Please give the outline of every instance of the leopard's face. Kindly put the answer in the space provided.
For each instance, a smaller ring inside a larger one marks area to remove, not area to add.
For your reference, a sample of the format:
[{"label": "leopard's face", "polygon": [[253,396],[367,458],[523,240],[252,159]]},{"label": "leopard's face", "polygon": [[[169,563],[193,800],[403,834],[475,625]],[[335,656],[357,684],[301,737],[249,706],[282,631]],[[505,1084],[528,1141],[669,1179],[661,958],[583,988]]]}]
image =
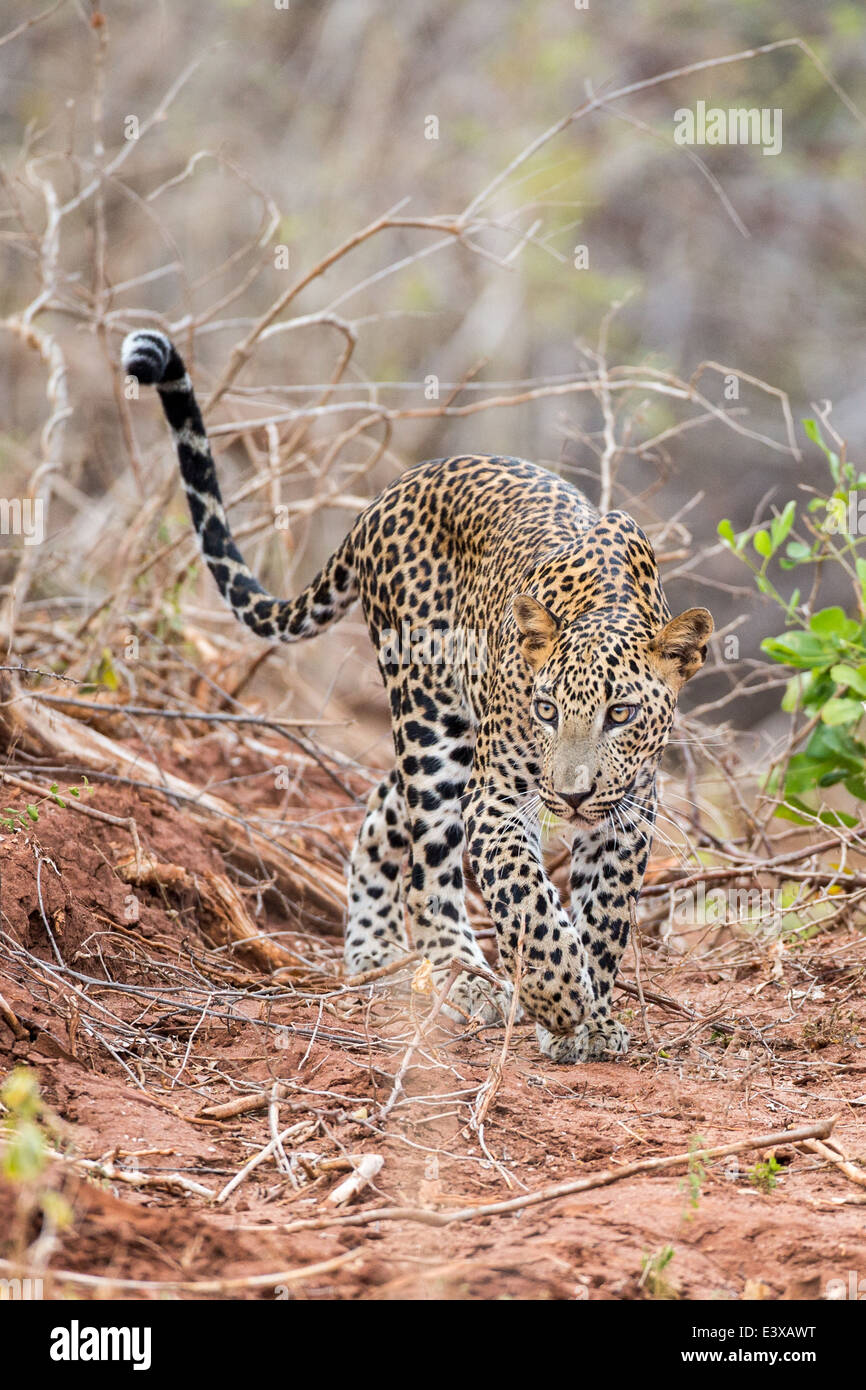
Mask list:
[{"label": "leopard's face", "polygon": [[[690,610],[653,634],[632,614],[595,614],[566,627],[540,606],[531,614],[514,602],[524,653],[535,671],[529,711],[530,729],[542,762],[537,792],[550,812],[577,825],[596,825],[619,807],[628,810],[632,796],[648,788],[670,732],[679,688],[702,665],[712,621],[705,609]],[[545,626],[544,614],[552,621],[539,647],[539,626]]]},{"label": "leopard's face", "polygon": [[536,672],[530,709],[531,727],[543,761],[538,791],[549,810],[563,819],[594,825],[652,776],[671,729],[676,697],[649,661],[646,637],[640,642],[623,634],[607,632],[602,637],[574,628],[563,636],[550,659]]}]

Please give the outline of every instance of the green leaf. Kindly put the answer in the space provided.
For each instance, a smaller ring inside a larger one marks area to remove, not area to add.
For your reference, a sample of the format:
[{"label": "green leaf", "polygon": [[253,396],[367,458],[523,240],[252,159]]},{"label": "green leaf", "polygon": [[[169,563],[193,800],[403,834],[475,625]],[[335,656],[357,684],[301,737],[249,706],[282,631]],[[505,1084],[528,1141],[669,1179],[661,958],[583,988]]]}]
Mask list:
[{"label": "green leaf", "polygon": [[14,1181],[25,1183],[33,1181],[41,1173],[46,1161],[44,1136],[38,1126],[31,1120],[22,1120],[18,1124],[7,1144],[2,1157],[2,1169],[7,1177]]},{"label": "green leaf", "polygon": [[786,538],[792,527],[796,513],[796,501],[790,500],[779,516],[772,519],[771,526],[771,539],[774,552]]},{"label": "green leaf", "polygon": [[731,521],[724,518],[717,526],[717,533],[723,541],[732,547],[736,548],[736,538]]},{"label": "green leaf", "polygon": [[797,674],[788,681],[785,690],[781,703],[782,710],[786,713],[794,713],[801,705],[803,698],[805,677],[801,674]]},{"label": "green leaf", "polygon": [[805,418],[802,422],[807,437],[820,448],[827,459],[835,482],[839,484],[840,474],[840,464],[838,456],[823,440],[818,423],[813,418]]},{"label": "green leaf", "polygon": [[0,1088],[0,1100],[16,1117],[31,1118],[38,1115],[41,1105],[38,1080],[35,1072],[26,1066],[17,1066],[9,1073]]},{"label": "green leaf", "polygon": [[830,647],[815,634],[801,630],[792,630],[776,638],[763,639],[761,649],[779,663],[807,669],[831,665],[835,655],[835,648]]},{"label": "green leaf", "polygon": [[812,710],[819,709],[829,699],[834,697],[837,693],[836,684],[825,669],[813,669],[806,678],[807,682],[803,697],[804,708]]},{"label": "green leaf", "polygon": [[845,779],[845,787],[848,792],[858,800],[866,801],[866,777],[862,774],[853,774]]},{"label": "green leaf", "polygon": [[838,664],[831,667],[830,675],[837,684],[854,689],[858,694],[866,696],[866,666],[857,669],[845,664]]},{"label": "green leaf", "polygon": [[861,703],[855,700],[841,698],[828,700],[822,709],[821,718],[824,723],[831,726],[856,723],[862,717],[864,712]]},{"label": "green leaf", "polygon": [[845,497],[834,496],[825,503],[826,513],[821,528],[825,533],[832,535],[843,535],[848,533],[848,512],[847,501]]},{"label": "green leaf", "polygon": [[786,547],[786,553],[792,560],[801,561],[809,559],[812,553],[811,547],[799,541],[790,541]]},{"label": "green leaf", "polygon": [[[822,776],[832,776],[838,773],[838,765],[834,760],[823,761],[812,759],[805,754],[799,754],[790,759],[785,782],[785,796],[788,800],[812,791],[818,786]],[[842,777],[846,773],[842,769]]]},{"label": "green leaf", "polygon": [[809,439],[823,448],[823,442],[817,422],[814,418],[809,417],[801,419],[804,431]]},{"label": "green leaf", "polygon": [[39,813],[37,807],[31,803],[26,806],[26,812],[32,822],[36,822],[39,818]]},{"label": "green leaf", "polygon": [[759,530],[753,538],[753,545],[756,552],[761,556],[768,559],[772,556],[774,549],[769,533],[765,530]]},{"label": "green leaf", "polygon": [[866,761],[866,750],[860,742],[843,729],[822,724],[815,729],[808,742],[805,752],[810,758],[821,760],[834,760],[836,764],[851,770],[860,770]]},{"label": "green leaf", "polygon": [[840,637],[848,641],[854,641],[860,632],[859,625],[847,617],[843,609],[837,606],[831,606],[814,614],[810,620],[809,626],[812,632],[821,635]]}]

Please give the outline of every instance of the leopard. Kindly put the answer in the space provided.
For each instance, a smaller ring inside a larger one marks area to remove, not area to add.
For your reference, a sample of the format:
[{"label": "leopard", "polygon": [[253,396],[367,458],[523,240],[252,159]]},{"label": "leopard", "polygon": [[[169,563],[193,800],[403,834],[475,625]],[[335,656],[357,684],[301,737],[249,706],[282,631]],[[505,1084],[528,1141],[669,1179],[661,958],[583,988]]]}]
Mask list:
[{"label": "leopard", "polygon": [[[659,762],[669,738],[680,690],[705,662],[714,619],[700,606],[671,616],[651,542],[625,510],[600,511],[564,477],[523,458],[474,454],[434,459],[407,468],[362,510],[342,542],[301,594],[287,600],[268,593],[245,563],[230,530],[206,431],[189,373],[174,343],[160,331],[143,328],[125,337],[120,354],[126,377],[156,388],[171,434],[195,532],[210,574],[235,616],[260,638],[292,643],[321,634],[360,602],[386,692],[396,761],[370,793],[349,865],[343,964],[350,978],[383,971],[419,952],[437,989],[448,989],[443,1012],[479,1030],[518,1017],[534,1022],[540,1053],[558,1064],[617,1059],[629,1048],[628,1028],[613,1013],[613,992],[645,874],[657,815]],[[491,971],[467,914],[467,865],[495,928],[499,973]],[[566,839],[569,894],[561,895],[546,868],[544,846],[551,826]]]}]

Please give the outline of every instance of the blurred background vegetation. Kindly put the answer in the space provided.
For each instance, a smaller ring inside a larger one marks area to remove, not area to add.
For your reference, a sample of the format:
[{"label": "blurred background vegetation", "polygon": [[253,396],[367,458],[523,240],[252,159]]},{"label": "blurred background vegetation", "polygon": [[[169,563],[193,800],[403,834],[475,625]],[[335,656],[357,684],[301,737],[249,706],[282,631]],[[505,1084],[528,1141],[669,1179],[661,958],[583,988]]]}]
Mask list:
[{"label": "blurred background vegetation", "polygon": [[[586,10],[566,0],[402,0],[293,0],[285,11],[266,0],[91,5],[71,0],[0,47],[0,311],[15,317],[47,289],[33,320],[57,338],[67,361],[70,406],[47,533],[20,623],[33,622],[30,660],[42,655],[116,593],[120,573],[151,563],[124,595],[145,622],[163,591],[176,601],[179,556],[192,560],[189,526],[162,422],[152,405],[124,414],[116,361],[121,332],[155,320],[179,334],[205,398],[239,340],[283,290],[361,227],[399,204],[400,218],[457,214],[542,131],[596,94],[675,68],[800,35],[860,110],[866,109],[866,9],[847,0],[731,0],[719,7],[688,0],[590,0]],[[835,426],[859,450],[866,420],[866,351],[864,127],[802,50],[790,47],[655,86],[571,124],[494,191],[474,246],[412,227],[373,236],[298,295],[288,315],[336,314],[352,323],[358,342],[337,393],[402,407],[425,405],[424,378],[479,385],[572,378],[586,369],[612,303],[625,301],[609,325],[608,363],[643,364],[686,380],[708,358],[789,393],[795,422],[830,398]],[[712,546],[721,516],[745,527],[769,490],[779,510],[820,463],[798,426],[801,460],[713,421],[674,435],[659,449],[622,456],[615,492],[647,526],[687,509],[688,546]],[[458,418],[398,419],[384,453],[350,439],[335,466],[352,495],[372,496],[394,473],[423,457],[478,451],[526,455],[572,477],[596,500],[597,449],[603,422],[594,396],[561,394]],[[378,679],[360,619],[354,616],[333,639],[283,654],[294,677],[255,676],[287,713],[379,710]],[[253,396],[230,392],[214,416],[222,424],[263,406],[316,404],[345,344],[320,320],[262,341],[238,381]],[[19,335],[5,334],[0,359],[0,470],[4,495],[23,493],[38,462],[46,414],[44,369]],[[705,169],[673,142],[674,111],[702,100],[709,105],[781,108],[784,146],[775,159],[748,145],[696,148]],[[350,508],[326,507],[249,542],[250,560],[284,593],[304,582],[351,523]],[[671,604],[708,603],[722,625],[757,605],[720,546],[670,583]],[[42,180],[66,203],[129,144],[130,117],[145,131],[109,179],[65,216],[50,286],[39,244],[51,212]],[[313,420],[302,438],[280,423],[281,498],[297,502],[321,485],[307,445],[323,425]],[[779,400],[744,384],[740,403],[748,429],[785,443]],[[245,436],[224,448],[219,465],[232,495],[274,443]],[[659,395],[631,401],[632,430],[649,440],[689,414]],[[116,650],[124,623],[86,622],[77,676]],[[182,569],[183,603],[213,611],[214,632],[229,631],[206,574]],[[271,487],[238,502],[234,525],[254,524],[276,495]],[[14,0],[3,8],[6,30],[40,15],[44,7]],[[742,630],[743,654],[757,655],[768,622],[757,613]],[[739,709],[749,723],[779,703],[775,693]],[[196,64],[152,127],[147,119],[190,64]],[[9,583],[19,543],[7,537],[0,581]],[[724,408],[722,377],[716,373],[701,389]],[[129,465],[131,428],[143,451],[138,471]],[[152,560],[167,543],[178,542],[175,563]],[[289,272],[275,264],[274,246],[288,246]],[[587,247],[588,267],[575,269],[575,246]],[[160,516],[138,524],[157,498]]]}]

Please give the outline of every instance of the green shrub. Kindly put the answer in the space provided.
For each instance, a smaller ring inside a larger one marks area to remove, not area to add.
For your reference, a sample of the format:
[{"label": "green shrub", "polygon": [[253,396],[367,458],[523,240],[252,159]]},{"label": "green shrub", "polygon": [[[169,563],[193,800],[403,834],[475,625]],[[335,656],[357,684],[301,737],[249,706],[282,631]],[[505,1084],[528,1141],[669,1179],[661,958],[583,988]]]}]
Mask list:
[{"label": "green shrub", "polygon": [[[802,508],[793,500],[763,528],[737,534],[727,519],[718,524],[719,538],[752,570],[758,590],[784,610],[786,629],[762,642],[762,650],[775,662],[795,669],[782,701],[782,708],[792,715],[803,712],[809,720],[794,738],[795,751],[771,771],[767,789],[781,798],[775,814],[800,822],[813,820],[817,811],[806,799],[840,783],[855,800],[866,800],[866,747],[860,735],[866,703],[866,476],[844,459],[844,446],[837,452],[826,444],[817,421],[809,418],[803,422],[806,433],[825,455],[833,482],[832,491],[816,495]],[[812,610],[817,590],[827,565],[844,574],[854,593],[850,611],[834,606]],[[799,586],[787,600],[779,591],[769,572],[772,561],[783,571],[807,569],[811,588],[805,601]],[[857,818],[842,811],[817,809],[818,818],[830,825],[856,825]]]}]

